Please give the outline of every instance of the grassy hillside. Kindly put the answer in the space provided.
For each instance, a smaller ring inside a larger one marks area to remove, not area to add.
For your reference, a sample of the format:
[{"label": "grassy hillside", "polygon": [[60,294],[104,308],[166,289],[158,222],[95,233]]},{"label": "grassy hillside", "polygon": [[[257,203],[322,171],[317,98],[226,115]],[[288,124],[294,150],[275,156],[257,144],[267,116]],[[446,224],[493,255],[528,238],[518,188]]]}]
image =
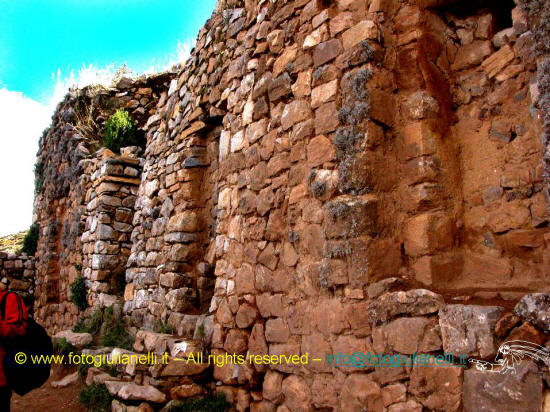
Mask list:
[{"label": "grassy hillside", "polygon": [[0,237],[0,252],[14,253],[18,253],[23,245],[23,241],[27,231],[24,231],[19,233]]}]

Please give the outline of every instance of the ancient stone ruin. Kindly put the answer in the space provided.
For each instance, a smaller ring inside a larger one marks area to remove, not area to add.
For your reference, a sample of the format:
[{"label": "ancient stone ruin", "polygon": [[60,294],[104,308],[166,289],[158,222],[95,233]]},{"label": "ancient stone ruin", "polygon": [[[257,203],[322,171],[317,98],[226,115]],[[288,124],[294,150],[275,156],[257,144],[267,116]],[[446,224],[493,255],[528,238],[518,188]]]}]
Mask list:
[{"label": "ancient stone ruin", "polygon": [[[550,118],[549,4],[541,1],[483,0],[219,0],[216,10],[199,34],[192,56],[178,70],[135,79],[122,78],[114,88],[73,90],[65,97],[41,139],[38,160],[42,187],[35,198],[35,220],[41,228],[36,258],[22,261],[0,255],[2,273],[14,273],[13,285],[22,288],[32,274],[35,317],[52,333],[67,333],[83,315],[70,300],[70,285],[81,275],[85,280],[89,313],[100,307],[118,306],[135,340],[134,352],[170,353],[169,363],[148,368],[121,367],[117,378],[91,368],[87,383],[104,382],[114,397],[113,411],[147,402],[157,410],[169,401],[185,399],[213,390],[223,392],[238,411],[539,411],[550,406],[550,376],[544,362],[522,361],[514,374],[489,373],[458,361],[461,355],[492,363],[502,342],[521,340],[544,346],[549,340],[549,291],[548,133]],[[325,361],[328,354],[454,354],[456,363],[437,367],[335,367]],[[144,147],[123,148],[119,156],[101,147],[101,137],[86,134],[105,123],[104,108],[127,108],[144,138]],[[222,366],[175,361],[199,352],[218,355],[305,355],[323,360],[296,365],[226,364]]]}]

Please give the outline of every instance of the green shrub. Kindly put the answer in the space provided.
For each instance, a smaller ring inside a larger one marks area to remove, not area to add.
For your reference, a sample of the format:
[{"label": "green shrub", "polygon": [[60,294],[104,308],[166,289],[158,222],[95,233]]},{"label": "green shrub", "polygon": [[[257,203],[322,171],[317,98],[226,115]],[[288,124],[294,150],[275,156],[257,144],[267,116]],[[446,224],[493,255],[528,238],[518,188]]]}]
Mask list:
[{"label": "green shrub", "polygon": [[175,332],[175,328],[174,326],[164,322],[162,322],[160,326],[159,331],[160,333],[169,334],[174,334]]},{"label": "green shrub", "polygon": [[134,122],[127,111],[123,109],[119,109],[106,121],[104,132],[104,141],[106,147],[116,153],[120,153],[120,148],[123,147],[137,145],[136,127]]},{"label": "green shrub", "polygon": [[87,292],[85,282],[83,276],[78,276],[75,280],[70,286],[70,298],[77,308],[81,311],[85,310],[88,306],[87,299]]},{"label": "green shrub", "polygon": [[87,362],[83,362],[78,365],[78,372],[81,377],[85,379],[86,379],[88,372],[88,371],[92,365],[85,363]]},{"label": "green shrub", "polygon": [[90,411],[95,412],[111,412],[111,406],[112,398],[104,384],[95,383],[85,388],[80,392],[79,399],[80,403]]},{"label": "green shrub", "polygon": [[56,353],[66,355],[76,352],[76,347],[69,343],[66,339],[67,338],[55,338],[53,341],[53,348]]},{"label": "green shrub", "polygon": [[80,333],[89,333],[95,336],[100,332],[103,321],[103,309],[98,309],[93,312],[92,316],[88,319],[80,318],[76,324],[73,328],[73,332]]},{"label": "green shrub", "polygon": [[42,162],[38,161],[35,165],[34,169],[35,181],[35,193],[42,193],[42,192],[44,188],[44,178],[43,174],[44,170],[44,166]]},{"label": "green shrub", "polygon": [[25,237],[23,241],[23,245],[21,251],[23,253],[25,253],[30,256],[34,255],[36,252],[38,244],[39,232],[39,227],[38,223],[33,223],[30,228]]},{"label": "green shrub", "polygon": [[105,364],[100,367],[100,368],[111,376],[113,377],[117,377],[118,375],[118,371],[116,367],[117,366],[109,365],[105,365]]},{"label": "green shrub", "polygon": [[101,345],[117,347],[129,350],[133,349],[133,338],[128,332],[124,321],[118,310],[116,313],[112,306],[107,308],[95,310],[89,319],[80,319],[73,328],[73,332],[80,333],[89,333],[94,336],[101,335]]},{"label": "green shrub", "polygon": [[223,412],[228,411],[231,405],[226,399],[224,393],[219,393],[217,394],[209,394],[205,397],[186,401],[171,407],[167,412]]},{"label": "green shrub", "polygon": [[117,347],[129,350],[132,350],[133,344],[133,340],[126,328],[124,321],[120,315],[114,311],[112,306],[105,309],[103,320],[102,333],[102,346],[110,346]]},{"label": "green shrub", "polygon": [[205,330],[204,323],[202,324],[200,324],[197,329],[197,336],[199,340],[204,341],[205,339]]}]

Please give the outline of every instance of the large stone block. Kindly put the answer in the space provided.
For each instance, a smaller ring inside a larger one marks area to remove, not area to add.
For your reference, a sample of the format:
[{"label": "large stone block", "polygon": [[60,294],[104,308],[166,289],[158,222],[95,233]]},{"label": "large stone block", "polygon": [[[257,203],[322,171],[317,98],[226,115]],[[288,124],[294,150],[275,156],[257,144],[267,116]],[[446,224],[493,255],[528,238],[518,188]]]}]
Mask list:
[{"label": "large stone block", "polygon": [[451,218],[442,213],[436,212],[422,214],[410,219],[405,223],[404,232],[404,238],[405,252],[410,256],[415,257],[432,253],[449,247],[453,245],[455,228]]},{"label": "large stone block", "polygon": [[365,20],[360,22],[346,31],[342,34],[342,38],[343,46],[344,50],[348,50],[352,48],[357,44],[364,40],[369,39],[377,39],[378,35],[378,29],[374,21],[369,20]]},{"label": "large stone block", "polygon": [[318,86],[313,89],[311,93],[311,98],[312,100],[311,105],[314,109],[329,101],[335,100],[338,92],[338,81],[339,80],[335,79],[329,82]]},{"label": "large stone block", "polygon": [[320,106],[315,112],[315,133],[319,135],[329,133],[337,129],[339,123],[338,118],[338,113],[337,108],[335,102],[329,102]]},{"label": "large stone block", "polygon": [[194,232],[198,231],[200,226],[198,217],[196,213],[191,211],[185,211],[172,217],[171,217],[168,223],[167,231],[172,232]]},{"label": "large stone block", "polygon": [[467,355],[468,357],[473,356],[478,356],[482,358],[486,358],[496,355],[496,350],[494,336],[495,326],[502,310],[501,307],[488,306],[458,305],[446,305],[439,313],[439,323],[441,327],[441,332],[443,340],[443,345],[445,352],[458,356]]},{"label": "large stone block", "polygon": [[295,124],[303,121],[311,117],[311,108],[308,102],[304,100],[294,100],[285,106],[281,118],[281,124],[284,130],[288,130],[290,128]]},{"label": "large stone block", "polygon": [[332,39],[318,45],[317,45],[314,51],[313,56],[313,62],[315,67],[318,67],[332,60],[338,56],[342,51],[342,45],[340,40],[336,39]]},{"label": "large stone block", "polygon": [[332,161],[334,159],[335,151],[334,147],[332,143],[327,137],[321,135],[311,139],[311,140],[307,147],[307,156],[308,162],[312,167],[321,165],[326,162]]},{"label": "large stone block", "polygon": [[344,411],[357,412],[365,410],[375,412],[382,412],[384,409],[381,390],[379,385],[375,382],[374,382],[370,376],[362,374],[352,374],[346,378],[341,392],[339,398],[339,402],[340,410]]},{"label": "large stone block", "polygon": [[326,208],[328,217],[325,221],[325,232],[328,238],[341,237],[355,237],[361,235],[375,235],[379,231],[378,222],[378,200],[376,196],[370,195],[360,197],[356,196],[343,196],[327,203]]},{"label": "large stone block", "polygon": [[412,289],[414,290],[385,293],[369,304],[367,310],[367,314],[372,324],[382,324],[400,315],[417,316],[437,313],[444,305],[444,301],[442,296],[428,290],[422,289]]},{"label": "large stone block", "polygon": [[542,379],[537,367],[530,361],[520,363],[516,368],[516,373],[492,373],[471,369],[464,372],[463,407],[465,412],[489,411],[494,412],[540,412],[542,404]]},{"label": "large stone block", "polygon": [[399,318],[387,324],[374,329],[372,333],[374,349],[379,353],[388,353],[397,352],[405,354],[425,353],[440,350],[442,346],[441,341],[436,324],[436,320],[423,317],[412,317],[410,318]]},{"label": "large stone block", "polygon": [[462,389],[463,367],[452,365],[447,366],[441,365],[425,366],[427,365],[420,365],[414,367],[412,371],[409,388],[409,392],[415,396],[428,409],[432,411],[451,412],[460,410],[462,395]]},{"label": "large stone block", "polygon": [[485,58],[491,54],[492,50],[491,41],[475,41],[471,43],[460,47],[456,56],[455,60],[452,65],[452,70],[459,70],[467,68],[481,63]]},{"label": "large stone block", "polygon": [[403,132],[404,146],[404,153],[407,158],[413,158],[425,155],[430,155],[436,152],[437,148],[437,143],[439,138],[439,134],[436,130],[436,124],[432,121],[422,121],[418,122],[415,122],[405,127]]},{"label": "large stone block", "polygon": [[441,254],[433,256],[424,256],[420,258],[413,264],[413,268],[415,275],[415,279],[425,285],[439,288],[444,287],[454,280],[460,277],[462,273],[463,263],[463,259],[462,254],[458,253],[450,252],[451,253]]},{"label": "large stone block", "polygon": [[292,375],[283,380],[282,385],[282,390],[284,397],[284,405],[286,405],[291,412],[298,412],[310,410],[311,396],[311,391],[309,386],[302,377]]}]

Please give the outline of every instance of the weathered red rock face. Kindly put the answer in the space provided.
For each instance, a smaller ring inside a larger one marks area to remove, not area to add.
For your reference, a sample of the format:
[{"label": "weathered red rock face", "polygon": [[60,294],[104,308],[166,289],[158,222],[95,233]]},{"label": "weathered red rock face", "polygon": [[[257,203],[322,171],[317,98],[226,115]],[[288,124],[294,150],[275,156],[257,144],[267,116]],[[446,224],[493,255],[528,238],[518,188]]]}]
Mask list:
[{"label": "weathered red rock face", "polygon": [[[455,1],[302,0],[262,2],[220,1],[216,12],[200,32],[196,48],[146,122],[147,140],[140,184],[136,194],[130,242],[124,236],[107,240],[132,249],[127,262],[124,312],[134,328],[159,331],[166,322],[182,336],[205,334],[214,354],[326,355],[361,351],[380,354],[449,353],[490,359],[505,339],[527,337],[543,344],[547,331],[530,324],[534,314],[511,315],[509,307],[527,292],[548,292],[548,215],[542,169],[541,126],[532,107],[537,62],[532,52],[534,41],[523,10],[490,3],[484,8]],[[482,410],[490,399],[475,388],[488,382],[514,384],[458,367],[335,368],[324,363],[301,365],[224,365],[211,371],[218,386],[241,410],[304,411],[318,409],[354,411]],[[535,389],[519,388],[529,399],[513,405],[520,411],[542,403],[541,379],[528,366],[524,372]],[[194,374],[192,372],[150,371],[161,388],[172,384],[162,376]],[[100,278],[91,294],[94,299],[105,282]],[[76,210],[65,202],[57,214]],[[178,398],[195,386],[172,391]],[[121,262],[103,257],[106,265],[117,265]],[[504,396],[494,404],[507,404]]]}]

